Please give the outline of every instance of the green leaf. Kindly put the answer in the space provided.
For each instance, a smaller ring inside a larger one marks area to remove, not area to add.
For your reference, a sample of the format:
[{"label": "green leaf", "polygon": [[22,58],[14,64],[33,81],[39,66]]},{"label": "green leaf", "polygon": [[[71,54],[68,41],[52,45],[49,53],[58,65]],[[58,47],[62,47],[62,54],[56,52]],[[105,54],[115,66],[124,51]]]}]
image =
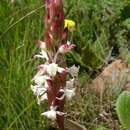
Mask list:
[{"label": "green leaf", "polygon": [[117,100],[116,105],[116,110],[120,121],[123,126],[128,130],[130,130],[130,92],[126,91],[124,91],[124,92],[120,94]]},{"label": "green leaf", "polygon": [[130,18],[129,18],[127,19],[123,22],[123,24],[128,30],[130,30]]}]

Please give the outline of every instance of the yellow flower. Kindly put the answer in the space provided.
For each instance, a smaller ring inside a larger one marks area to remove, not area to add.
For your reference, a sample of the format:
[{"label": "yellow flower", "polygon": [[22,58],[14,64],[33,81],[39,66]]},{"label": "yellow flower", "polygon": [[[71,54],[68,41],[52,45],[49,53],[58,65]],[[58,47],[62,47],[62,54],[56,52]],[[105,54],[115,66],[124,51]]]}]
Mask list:
[{"label": "yellow flower", "polygon": [[70,30],[74,28],[75,26],[75,22],[73,20],[65,19],[64,22],[64,28],[66,28],[66,27]]}]

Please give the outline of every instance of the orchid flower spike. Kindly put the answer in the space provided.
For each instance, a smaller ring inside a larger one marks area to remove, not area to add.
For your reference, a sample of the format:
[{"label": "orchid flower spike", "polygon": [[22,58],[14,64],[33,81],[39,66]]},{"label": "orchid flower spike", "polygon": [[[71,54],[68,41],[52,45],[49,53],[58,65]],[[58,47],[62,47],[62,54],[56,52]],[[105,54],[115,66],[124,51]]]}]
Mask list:
[{"label": "orchid flower spike", "polygon": [[[71,51],[76,45],[67,40],[68,35],[68,31],[74,28],[75,26],[75,22],[71,20],[67,19],[64,20],[63,0],[45,0],[45,20],[44,18],[45,26],[45,30],[44,41],[39,41],[38,40],[37,45],[40,49],[40,53],[34,56],[34,58],[40,58],[44,61],[43,62],[42,64],[38,65],[38,71],[31,81],[33,81],[33,85],[31,85],[31,89],[36,97],[37,97],[37,102],[39,105],[45,100],[47,100],[49,110],[40,114],[42,115],[52,120],[52,121],[56,121],[58,126],[60,130],[64,130],[64,122],[65,116],[64,110],[65,98],[70,99],[75,95],[75,80],[77,79],[78,75],[79,68],[74,65],[72,67],[68,68],[67,69],[66,64],[62,64],[66,61],[64,60],[62,55],[67,53]],[[67,75],[69,75],[73,78],[67,81]]]}]

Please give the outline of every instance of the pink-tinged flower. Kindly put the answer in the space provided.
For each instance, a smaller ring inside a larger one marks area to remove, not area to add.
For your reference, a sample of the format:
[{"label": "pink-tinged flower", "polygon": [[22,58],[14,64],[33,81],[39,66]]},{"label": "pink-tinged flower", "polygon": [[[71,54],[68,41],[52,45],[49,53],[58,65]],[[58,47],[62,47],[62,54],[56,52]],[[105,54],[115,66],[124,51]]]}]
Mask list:
[{"label": "pink-tinged flower", "polygon": [[68,52],[73,48],[77,46],[75,44],[71,44],[68,40],[67,43],[60,46],[59,49],[59,53],[62,53],[63,54]]},{"label": "pink-tinged flower", "polygon": [[42,50],[46,51],[47,50],[47,46],[45,42],[38,40],[37,42],[38,48],[39,46]]},{"label": "pink-tinged flower", "polygon": [[36,75],[35,74],[35,78],[36,76],[40,76],[44,74],[46,74],[47,69],[48,65],[46,64],[42,64],[38,66],[38,71]]},{"label": "pink-tinged flower", "polygon": [[62,74],[62,73],[66,73],[67,72],[66,69],[62,68],[63,67],[58,67],[58,72]]},{"label": "pink-tinged flower", "polygon": [[56,111],[56,107],[52,107],[51,105],[50,110],[50,111],[45,112],[41,114],[41,115],[45,116],[50,119],[54,121],[55,120],[57,119],[57,115],[62,116],[64,115],[64,113],[59,111]]},{"label": "pink-tinged flower", "polygon": [[46,70],[48,66],[48,64],[41,64],[37,67],[40,69],[45,69]]},{"label": "pink-tinged flower", "polygon": [[72,67],[68,68],[68,72],[73,78],[77,78],[78,77],[79,67],[76,67],[74,64]]}]

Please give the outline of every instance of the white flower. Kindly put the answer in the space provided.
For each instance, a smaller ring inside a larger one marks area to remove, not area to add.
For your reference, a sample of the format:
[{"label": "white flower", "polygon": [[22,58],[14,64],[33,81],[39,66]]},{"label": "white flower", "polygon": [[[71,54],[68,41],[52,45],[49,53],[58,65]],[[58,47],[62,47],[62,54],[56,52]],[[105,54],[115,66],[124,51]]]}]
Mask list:
[{"label": "white flower", "polygon": [[41,115],[45,116],[50,119],[54,121],[55,119],[56,121],[56,116],[57,114],[61,116],[65,114],[64,113],[59,111],[56,111],[54,107],[52,107],[51,106],[50,111],[45,112],[41,114]]},{"label": "white flower", "polygon": [[52,64],[49,64],[47,68],[47,72],[49,75],[50,76],[54,77],[56,74],[58,70],[58,65],[54,63],[50,63]]},{"label": "white flower", "polygon": [[72,67],[68,68],[68,71],[73,78],[76,77],[78,77],[79,67],[76,67],[74,64]]},{"label": "white flower", "polygon": [[73,88],[74,86],[74,79],[69,79],[71,80],[66,81],[66,88]]},{"label": "white flower", "polygon": [[42,50],[41,53],[42,56],[47,60],[49,60],[48,56],[46,51]]},{"label": "white flower", "polygon": [[68,100],[70,100],[75,94],[75,88],[67,89],[67,87],[64,91],[64,93]]},{"label": "white flower", "polygon": [[69,101],[75,94],[75,88],[70,88],[72,89],[64,88],[66,89],[61,89],[60,91],[65,93],[59,98],[60,97],[56,97],[56,99],[61,100],[62,100],[66,97]]},{"label": "white flower", "polygon": [[34,85],[35,86],[31,85],[31,90],[33,91],[34,95],[39,96],[43,95],[46,91],[46,88],[44,86]]},{"label": "white flower", "polygon": [[54,63],[50,63],[52,64],[49,64],[47,68],[47,72],[49,75],[50,76],[54,77],[58,71],[60,73],[66,72],[66,69],[62,68],[63,67],[58,67],[58,65]]},{"label": "white flower", "polygon": [[39,106],[41,103],[42,102],[44,102],[42,101],[49,99],[47,97],[47,93],[44,93],[43,95],[39,97],[38,95],[37,98],[38,101],[37,102]]},{"label": "white flower", "polygon": [[35,83],[39,85],[40,85],[44,84],[47,79],[48,79],[50,78],[46,75],[35,75],[33,79],[31,80],[34,80]]},{"label": "white flower", "polygon": [[40,54],[34,56],[34,58],[39,58],[46,59],[48,62],[49,59],[46,51],[42,50],[40,53]]},{"label": "white flower", "polygon": [[43,101],[48,99],[47,96],[46,90],[47,92],[47,90],[45,86],[33,85],[35,86],[31,85],[31,88],[35,96],[36,94],[37,98],[37,101],[40,106],[41,102],[43,102]]},{"label": "white flower", "polygon": [[49,99],[47,97],[47,93],[43,94],[40,98],[41,102],[42,101]]},{"label": "white flower", "polygon": [[65,96],[69,101],[75,94],[74,81],[74,79],[72,79],[66,82],[66,87],[63,89],[58,90],[61,92],[65,92],[64,93],[60,98],[57,97],[58,100],[63,100]]},{"label": "white flower", "polygon": [[66,86],[64,90],[65,96],[69,99],[71,99],[75,94],[75,88],[74,84],[75,80],[73,79],[71,79],[66,82]]},{"label": "white flower", "polygon": [[43,115],[52,120],[56,120],[56,111],[55,110],[52,110],[45,112],[40,115]]}]

